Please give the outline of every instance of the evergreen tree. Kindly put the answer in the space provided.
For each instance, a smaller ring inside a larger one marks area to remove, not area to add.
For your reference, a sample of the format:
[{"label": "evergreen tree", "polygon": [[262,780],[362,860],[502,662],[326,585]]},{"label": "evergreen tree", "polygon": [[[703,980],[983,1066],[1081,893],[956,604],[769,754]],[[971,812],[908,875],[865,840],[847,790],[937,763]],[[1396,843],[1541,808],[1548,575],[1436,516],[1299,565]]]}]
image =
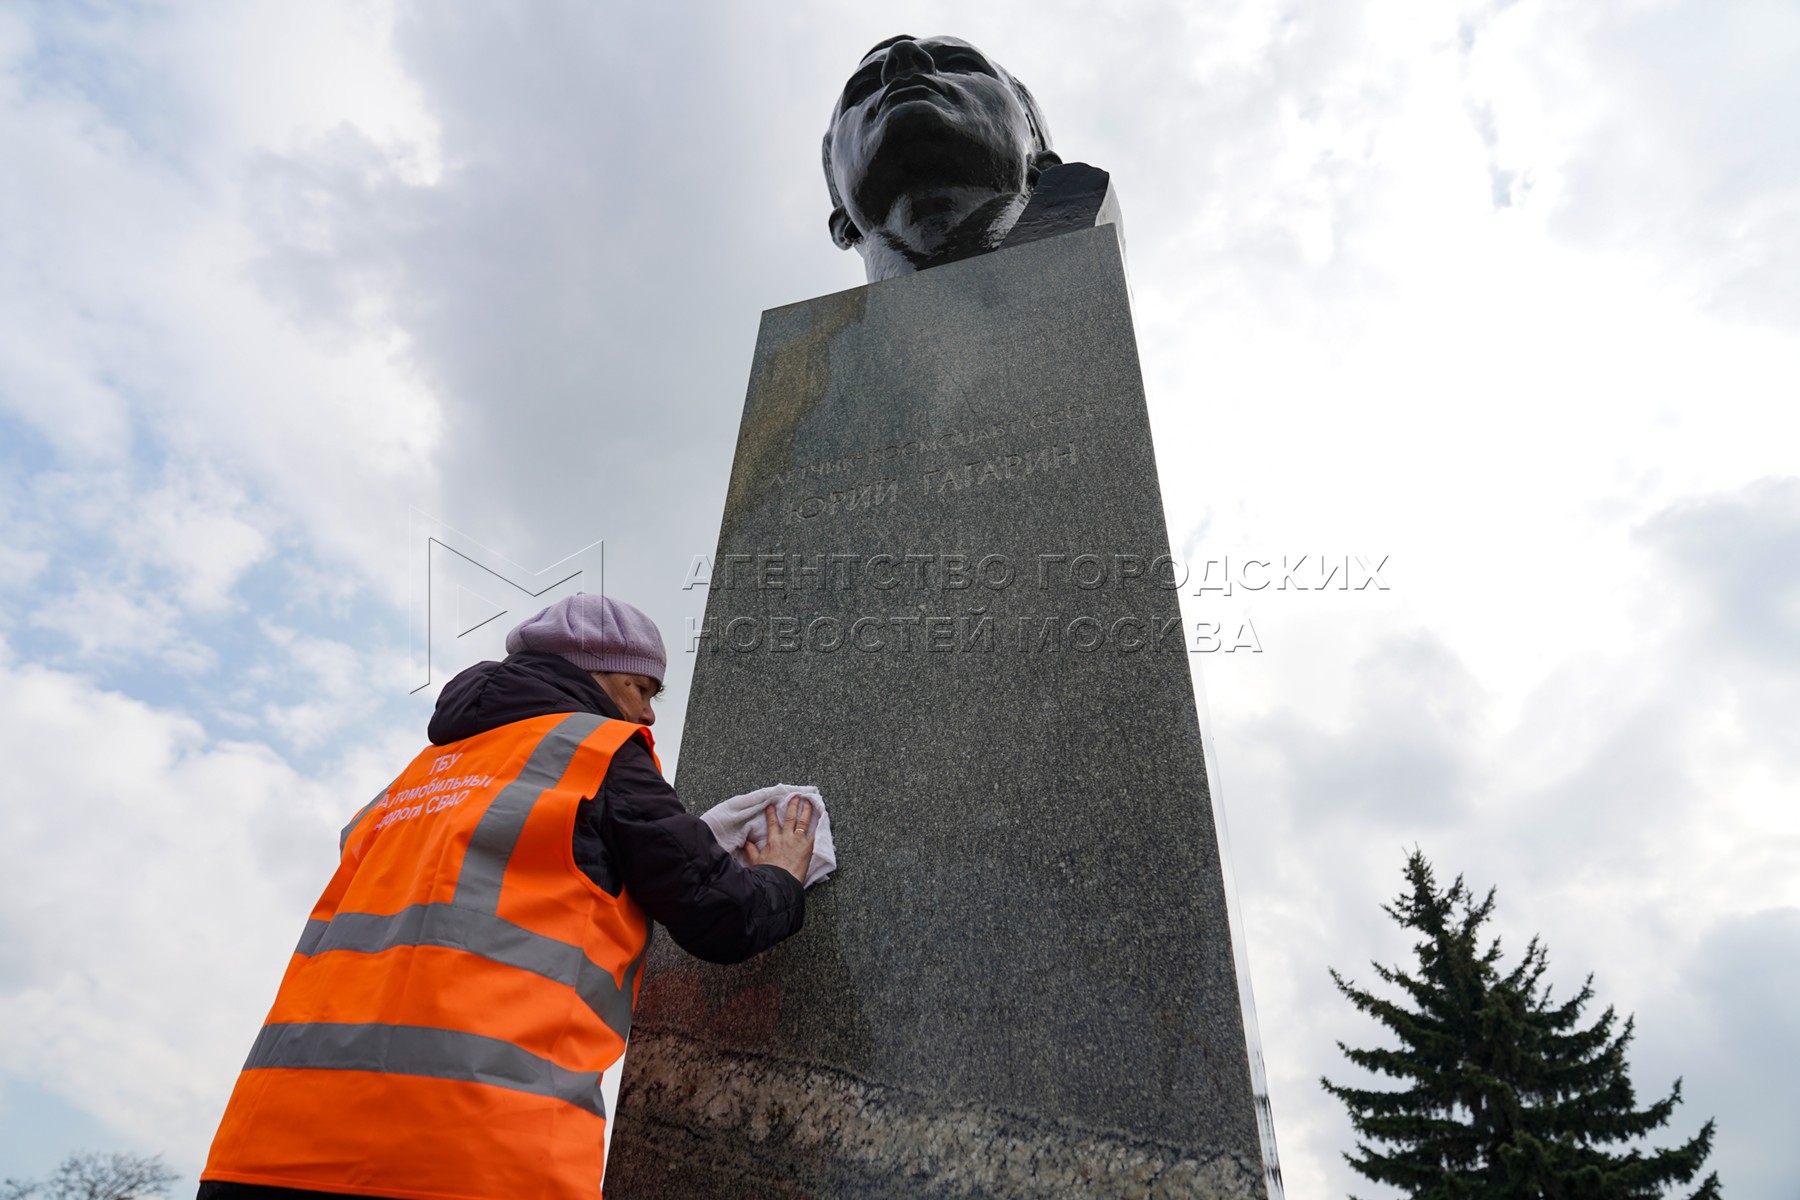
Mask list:
[{"label": "evergreen tree", "polygon": [[[1384,911],[1418,934],[1416,971],[1371,964],[1379,979],[1404,993],[1399,1001],[1382,998],[1331,972],[1340,993],[1391,1030],[1399,1049],[1341,1049],[1354,1065],[1404,1081],[1402,1090],[1385,1091],[1321,1084],[1347,1106],[1360,1141],[1347,1162],[1367,1179],[1396,1186],[1416,1200],[1659,1200],[1672,1185],[1691,1183],[1710,1152],[1715,1123],[1709,1119],[1693,1138],[1675,1148],[1646,1151],[1620,1147],[1665,1125],[1680,1100],[1679,1079],[1667,1097],[1640,1110],[1627,1072],[1626,1049],[1634,1033],[1631,1017],[1619,1023],[1610,1007],[1584,1028],[1581,1014],[1593,998],[1592,976],[1574,997],[1557,1004],[1543,981],[1548,953],[1535,937],[1516,966],[1503,974],[1499,938],[1482,947],[1479,933],[1495,907],[1492,889],[1478,904],[1460,876],[1447,891],[1438,892],[1430,864],[1415,848],[1405,868],[1409,889]],[[1719,1200],[1716,1172],[1688,1194],[1688,1200]]]}]

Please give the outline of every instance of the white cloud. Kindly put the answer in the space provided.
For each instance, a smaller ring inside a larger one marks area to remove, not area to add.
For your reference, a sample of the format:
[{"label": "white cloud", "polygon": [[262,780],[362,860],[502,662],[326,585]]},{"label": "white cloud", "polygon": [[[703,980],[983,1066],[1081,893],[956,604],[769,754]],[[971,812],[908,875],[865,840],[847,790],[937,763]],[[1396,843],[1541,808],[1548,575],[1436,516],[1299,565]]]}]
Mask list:
[{"label": "white cloud", "polygon": [[1466,819],[1482,775],[1479,751],[1485,700],[1475,679],[1453,653],[1429,635],[1394,636],[1377,643],[1354,668],[1344,729],[1317,729],[1289,709],[1253,721],[1233,756],[1240,764],[1254,756],[1299,825],[1354,823],[1366,829],[1431,830]]},{"label": "white cloud", "polygon": [[360,743],[370,751],[292,765],[258,744],[209,741],[194,721],[91,686],[77,677],[11,661],[0,664],[0,752],[7,757],[11,782],[2,801],[8,837],[0,851],[0,911],[6,914],[8,954],[0,980],[0,1019],[10,1031],[0,1055],[0,1072],[48,1087],[145,1145],[163,1149],[185,1169],[197,1166],[245,1048],[273,991],[309,905],[333,869],[338,825],[381,785],[403,739],[368,730]]},{"label": "white cloud", "polygon": [[185,642],[180,627],[180,611],[167,597],[122,586],[111,580],[88,580],[58,597],[54,604],[41,607],[32,616],[32,625],[61,633],[73,643],[76,654],[84,659],[133,659],[146,656],[159,659],[178,671],[195,671],[211,665],[215,660],[206,645]]},{"label": "white cloud", "polygon": [[0,545],[0,589],[13,590],[27,585],[42,572],[48,561],[48,555],[40,550],[28,550]]},{"label": "white cloud", "polygon": [[207,473],[190,474],[171,469],[160,486],[139,493],[134,500],[136,510],[114,536],[124,553],[148,567],[162,568],[173,577],[174,590],[184,608],[204,614],[223,609],[242,574],[270,554],[270,538],[251,522],[257,518],[244,494]]},{"label": "white cloud", "polygon": [[[1663,1089],[1676,1077],[1682,1077],[1684,1101],[1676,1121],[1689,1130],[1707,1115],[1719,1114],[1715,1160],[1723,1164],[1721,1181],[1736,1194],[1778,1196],[1791,1189],[1795,1170],[1790,1135],[1793,1113],[1800,1110],[1800,1080],[1789,1066],[1800,1057],[1800,1023],[1791,1019],[1794,997],[1800,990],[1800,907],[1789,906],[1741,913],[1712,926],[1680,966],[1680,983],[1640,1016],[1640,1023],[1680,1021],[1694,1032],[1690,1041],[1641,1058],[1640,1090]],[[1698,1074],[1691,1064],[1700,1055],[1717,1068]],[[1742,1097],[1757,1097],[1755,1105],[1741,1103]]]},{"label": "white cloud", "polygon": [[1800,179],[1791,114],[1800,103],[1793,63],[1800,54],[1800,17],[1791,6],[1768,0],[1735,0],[1705,7],[1668,3],[1607,5],[1559,30],[1547,7],[1541,21],[1550,53],[1581,61],[1585,78],[1557,78],[1550,70],[1536,76],[1544,91],[1562,100],[1578,87],[1589,99],[1560,166],[1564,186],[1555,226],[1571,237],[1652,258],[1681,286],[1693,287],[1701,300],[1741,320],[1794,327],[1800,315],[1794,264],[1800,245]]},{"label": "white cloud", "polygon": [[[374,580],[393,562],[393,539],[363,513],[388,511],[388,530],[404,527],[405,504],[432,496],[429,450],[439,431],[436,406],[405,360],[404,338],[378,312],[337,338],[312,336],[262,300],[250,277],[256,257],[253,162],[272,145],[346,126],[330,92],[314,90],[294,112],[247,85],[248,60],[240,52],[198,57],[190,44],[229,34],[266,49],[251,57],[260,72],[306,74],[318,39],[294,36],[295,19],[274,6],[237,11],[226,21],[58,10],[23,28],[13,23],[0,84],[0,140],[17,185],[0,194],[0,263],[11,286],[0,294],[0,410],[31,428],[76,471],[120,473],[145,526],[183,574],[187,600],[216,606],[237,569],[258,558],[257,535],[297,522],[312,554],[355,565]],[[384,169],[413,171],[428,153],[429,132],[399,98],[389,116],[372,120]],[[349,7],[308,6],[318,25],[360,29],[365,22]],[[347,48],[332,60],[354,76],[372,51]],[[168,522],[235,520],[186,535]]]},{"label": "white cloud", "polygon": [[1641,528],[1639,536],[1666,556],[1679,586],[1695,595],[1714,641],[1721,647],[1735,647],[1743,654],[1743,665],[1768,668],[1776,675],[1800,659],[1800,525],[1800,476],[1758,479],[1733,494],[1692,497],[1656,515]]},{"label": "white cloud", "polygon": [[[352,736],[369,721],[381,717],[394,698],[405,694],[413,684],[410,664],[394,654],[376,654],[340,641],[309,635],[266,621],[261,624],[262,635],[281,653],[272,663],[247,671],[233,694],[244,710],[259,714],[261,730],[276,743],[309,753],[329,746],[333,739]],[[300,697],[285,704],[265,699],[270,693]]]}]

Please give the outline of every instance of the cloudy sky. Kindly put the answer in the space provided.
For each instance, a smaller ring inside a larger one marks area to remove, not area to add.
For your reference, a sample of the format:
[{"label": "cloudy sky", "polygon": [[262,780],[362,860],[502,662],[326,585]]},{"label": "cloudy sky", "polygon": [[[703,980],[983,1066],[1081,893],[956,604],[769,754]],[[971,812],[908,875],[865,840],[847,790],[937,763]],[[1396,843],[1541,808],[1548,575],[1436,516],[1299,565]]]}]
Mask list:
[{"label": "cloudy sky", "polygon": [[1409,944],[1382,914],[1409,846],[1501,897],[1497,927],[1514,949],[1541,932],[1561,991],[1593,972],[1601,1000],[1638,1016],[1633,1072],[1644,1099],[1685,1080],[1672,1138],[1718,1117],[1715,1165],[1736,1200],[1792,1200],[1800,1173],[1800,807],[1800,405],[1800,10],[1787,0],[1321,0],[1138,4],[847,5],[335,4],[0,5],[0,788],[0,1175],[39,1174],[76,1146],[159,1150],[192,1179],[304,914],[333,865],[336,827],[417,750],[435,681],[494,649],[508,619],[454,635],[576,569],[595,572],[662,622],[675,651],[661,745],[676,752],[689,666],[678,635],[704,602],[683,576],[713,546],[759,310],[861,283],[860,261],[829,244],[817,144],[836,91],[867,45],[899,31],[964,35],[1016,71],[1040,98],[1060,153],[1110,169],[1123,203],[1139,335],[1175,550],[1189,559],[1386,558],[1382,588],[1188,595],[1191,618],[1253,624],[1263,651],[1199,656],[1289,1196],[1344,1195],[1349,1122],[1316,1082],[1376,1032],[1330,989],[1328,965],[1362,980]]}]

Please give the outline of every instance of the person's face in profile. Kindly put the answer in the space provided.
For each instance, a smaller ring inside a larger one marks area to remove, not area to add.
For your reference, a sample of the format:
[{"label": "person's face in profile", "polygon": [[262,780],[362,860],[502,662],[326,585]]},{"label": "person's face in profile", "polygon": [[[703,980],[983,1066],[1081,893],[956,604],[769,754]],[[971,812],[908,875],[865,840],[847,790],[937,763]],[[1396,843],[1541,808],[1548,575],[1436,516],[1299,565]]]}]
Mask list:
[{"label": "person's face in profile", "polygon": [[593,671],[592,676],[618,708],[624,720],[647,726],[654,725],[656,715],[652,702],[663,690],[660,682],[648,676],[632,673]]},{"label": "person's face in profile", "polygon": [[920,39],[904,38],[870,52],[848,81],[836,105],[829,137],[833,179],[850,220],[863,232],[879,225],[902,193],[924,189],[965,187],[1004,194],[1024,190],[1035,141],[1029,117],[1014,88],[979,50],[958,38],[937,37]]}]

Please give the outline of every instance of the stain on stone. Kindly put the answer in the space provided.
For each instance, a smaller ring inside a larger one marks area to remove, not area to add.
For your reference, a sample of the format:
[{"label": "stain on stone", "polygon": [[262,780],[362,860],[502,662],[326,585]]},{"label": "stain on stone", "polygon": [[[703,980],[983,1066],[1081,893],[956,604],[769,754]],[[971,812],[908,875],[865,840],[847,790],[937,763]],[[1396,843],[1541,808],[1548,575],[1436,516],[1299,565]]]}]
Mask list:
[{"label": "stain on stone", "polygon": [[637,1067],[620,1099],[636,1119],[618,1130],[606,1195],[622,1200],[673,1195],[662,1177],[678,1170],[681,1188],[712,1185],[714,1194],[748,1200],[800,1196],[957,1200],[1062,1197],[1247,1200],[1264,1196],[1261,1162],[1226,1150],[1175,1145],[1076,1123],[965,1103],[878,1083],[819,1065],[704,1045],[662,1030],[637,1030],[629,1053]]},{"label": "stain on stone", "polygon": [[810,326],[799,336],[773,349],[753,378],[742,423],[721,527],[720,550],[724,550],[750,507],[761,497],[761,483],[791,465],[794,439],[801,426],[828,393],[831,376],[831,349],[842,329],[865,318],[869,290],[865,286],[822,298],[807,306],[814,315]]}]

